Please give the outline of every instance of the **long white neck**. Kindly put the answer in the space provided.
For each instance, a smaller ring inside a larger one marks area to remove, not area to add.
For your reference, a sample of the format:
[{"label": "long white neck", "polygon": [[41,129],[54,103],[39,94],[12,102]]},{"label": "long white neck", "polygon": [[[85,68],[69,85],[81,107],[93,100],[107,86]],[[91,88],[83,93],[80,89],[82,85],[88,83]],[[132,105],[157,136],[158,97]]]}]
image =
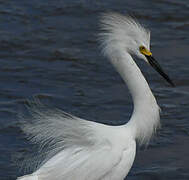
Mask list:
[{"label": "long white neck", "polygon": [[147,143],[150,139],[159,124],[159,107],[151,91],[147,82],[142,74],[140,70],[130,55],[126,51],[124,52],[116,51],[115,50],[114,55],[111,59],[112,63],[120,74],[123,79],[127,85],[130,92],[132,96],[134,104],[134,108],[132,116],[130,120],[127,124],[126,126],[131,126],[132,132],[137,141],[139,141],[140,144]]}]

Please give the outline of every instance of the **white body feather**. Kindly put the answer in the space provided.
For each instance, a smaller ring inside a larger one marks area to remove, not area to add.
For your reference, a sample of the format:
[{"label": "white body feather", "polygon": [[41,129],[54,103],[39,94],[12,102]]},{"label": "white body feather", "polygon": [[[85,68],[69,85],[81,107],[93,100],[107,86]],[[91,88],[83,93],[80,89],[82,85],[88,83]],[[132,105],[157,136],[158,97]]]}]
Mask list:
[{"label": "white body feather", "polygon": [[136,140],[141,144],[148,143],[155,130],[159,124],[159,108],[153,95],[149,87],[140,70],[135,63],[131,56],[135,51],[138,56],[137,46],[141,44],[149,48],[151,34],[131,18],[112,13],[104,15],[102,21],[105,32],[100,36],[104,46],[104,52],[109,58],[112,63],[127,84],[133,98],[134,104],[134,110],[131,118],[129,122],[122,126],[110,126],[81,119],[60,111],[55,111],[42,112],[36,108],[31,111],[35,121],[31,124],[26,123],[23,128],[26,133],[31,137],[33,141],[41,144],[41,150],[46,146],[51,147],[47,154],[46,159],[42,162],[34,173],[28,176],[19,177],[20,180],[106,180],[123,180],[128,173],[134,161],[136,150]]}]

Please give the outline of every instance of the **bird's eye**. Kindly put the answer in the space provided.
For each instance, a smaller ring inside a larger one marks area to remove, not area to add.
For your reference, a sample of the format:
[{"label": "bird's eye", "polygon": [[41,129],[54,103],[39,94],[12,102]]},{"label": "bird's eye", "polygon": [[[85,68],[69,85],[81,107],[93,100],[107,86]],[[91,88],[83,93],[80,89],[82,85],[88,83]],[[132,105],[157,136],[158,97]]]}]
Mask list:
[{"label": "bird's eye", "polygon": [[140,46],[139,49],[141,51],[145,50],[145,47],[144,46]]}]

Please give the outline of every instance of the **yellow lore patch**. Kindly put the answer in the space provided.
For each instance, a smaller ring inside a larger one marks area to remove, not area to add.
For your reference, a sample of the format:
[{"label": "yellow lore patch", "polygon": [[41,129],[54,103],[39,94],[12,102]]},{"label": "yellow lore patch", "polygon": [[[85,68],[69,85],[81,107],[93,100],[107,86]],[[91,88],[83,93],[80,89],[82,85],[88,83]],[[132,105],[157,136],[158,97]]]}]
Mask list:
[{"label": "yellow lore patch", "polygon": [[152,56],[152,53],[147,49],[143,46],[140,46],[139,49],[141,53],[142,54],[148,56]]}]

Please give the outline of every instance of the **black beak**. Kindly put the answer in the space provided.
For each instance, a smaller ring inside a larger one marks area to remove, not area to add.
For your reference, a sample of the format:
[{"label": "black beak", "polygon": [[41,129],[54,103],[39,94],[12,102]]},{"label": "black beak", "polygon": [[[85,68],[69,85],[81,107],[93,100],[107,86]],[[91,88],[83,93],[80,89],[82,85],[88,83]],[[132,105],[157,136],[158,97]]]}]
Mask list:
[{"label": "black beak", "polygon": [[147,59],[149,63],[161,76],[165,78],[168,83],[169,83],[174,87],[175,86],[173,82],[172,82],[167,74],[165,74],[158,62],[151,56],[149,56],[145,55],[145,56]]}]

